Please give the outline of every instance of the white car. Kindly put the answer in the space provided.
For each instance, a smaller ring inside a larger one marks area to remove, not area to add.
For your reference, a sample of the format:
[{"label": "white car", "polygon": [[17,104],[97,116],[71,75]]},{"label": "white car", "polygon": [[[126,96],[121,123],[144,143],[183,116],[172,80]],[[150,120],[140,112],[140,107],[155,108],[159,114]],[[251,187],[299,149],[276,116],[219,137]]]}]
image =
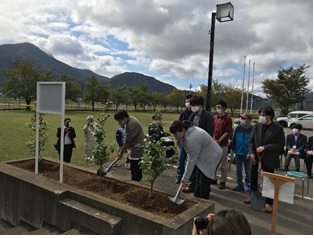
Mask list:
[{"label": "white car", "polygon": [[282,126],[285,127],[289,126],[288,125],[289,120],[293,120],[304,116],[307,115],[312,115],[313,113],[313,111],[293,111],[289,113],[288,113],[286,117],[281,117],[277,118],[277,122]]},{"label": "white car", "polygon": [[290,119],[288,122],[288,127],[292,128],[295,124],[301,124],[304,130],[305,129],[313,129],[313,115],[305,115],[307,116],[302,116],[304,117]]}]

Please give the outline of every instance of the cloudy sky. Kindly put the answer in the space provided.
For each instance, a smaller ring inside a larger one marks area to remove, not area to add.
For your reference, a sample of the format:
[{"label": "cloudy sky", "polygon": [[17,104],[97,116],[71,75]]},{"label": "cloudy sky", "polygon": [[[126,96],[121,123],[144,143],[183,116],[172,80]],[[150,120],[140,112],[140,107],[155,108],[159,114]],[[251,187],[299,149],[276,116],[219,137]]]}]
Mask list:
[{"label": "cloudy sky", "polygon": [[[207,85],[208,71],[211,13],[216,11],[216,5],[227,2],[218,0],[32,0],[0,0],[0,44],[29,42],[51,54],[57,59],[74,67],[91,70],[101,75],[109,77],[125,72],[138,72],[154,77],[159,80],[171,84],[180,89],[197,89],[202,83]],[[213,79],[242,88],[243,78],[246,90],[250,78],[249,88],[252,89],[252,82],[254,77],[254,93],[262,96],[261,81],[267,78],[275,78],[279,69],[292,66],[297,67],[303,64],[310,65],[307,74],[311,81],[309,88],[313,88],[313,0],[233,0],[234,10],[234,21],[222,23],[216,21],[214,61]]]}]

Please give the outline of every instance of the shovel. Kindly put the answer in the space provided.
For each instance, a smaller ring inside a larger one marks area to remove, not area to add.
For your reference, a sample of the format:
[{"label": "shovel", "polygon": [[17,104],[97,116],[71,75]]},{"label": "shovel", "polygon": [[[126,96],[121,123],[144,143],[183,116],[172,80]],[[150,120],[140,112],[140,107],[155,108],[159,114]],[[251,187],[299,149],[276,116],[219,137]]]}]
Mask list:
[{"label": "shovel", "polygon": [[257,191],[251,191],[251,207],[255,210],[256,210],[260,211],[265,205],[265,197],[262,196],[261,187],[262,183],[261,168],[261,162],[263,155],[259,155],[258,153],[258,182]]},{"label": "shovel", "polygon": [[185,200],[181,199],[178,197],[181,191],[182,187],[183,184],[181,183],[176,193],[175,197],[168,197],[170,201],[171,201],[179,205],[183,203]]},{"label": "shovel", "polygon": [[99,175],[100,172],[102,176],[105,175],[107,175],[108,172],[118,160],[118,156],[107,168],[105,171],[101,171],[103,170],[101,169],[97,171],[97,175]]}]

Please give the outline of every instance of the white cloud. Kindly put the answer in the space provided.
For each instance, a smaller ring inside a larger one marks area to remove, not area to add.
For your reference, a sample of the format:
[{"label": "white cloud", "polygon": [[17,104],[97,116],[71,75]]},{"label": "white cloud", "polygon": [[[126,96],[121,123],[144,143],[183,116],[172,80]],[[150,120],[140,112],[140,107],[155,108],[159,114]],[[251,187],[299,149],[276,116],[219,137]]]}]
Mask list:
[{"label": "white cloud", "polygon": [[[130,1],[114,0],[101,1],[97,0],[50,0],[46,1],[36,0],[25,1],[21,0],[12,0],[8,2],[2,1],[0,5],[0,44],[27,42],[32,43],[51,54],[56,58],[74,67],[86,68],[108,77],[127,71],[135,71],[144,72],[158,79],[167,81],[177,87],[188,88],[191,83],[196,86],[202,83],[207,85],[208,69],[209,33],[211,18],[211,12],[215,11],[215,5],[226,1],[214,0],[209,1],[197,0],[190,1],[168,0],[134,0]],[[313,88],[313,0],[234,0],[234,21],[225,23],[216,22],[213,78],[241,87],[243,76],[243,57],[247,56],[246,70],[248,70],[248,59],[256,63],[256,88],[261,89],[261,83],[265,78],[276,77],[276,73],[280,67],[298,66],[304,63],[311,66],[307,73]]]}]

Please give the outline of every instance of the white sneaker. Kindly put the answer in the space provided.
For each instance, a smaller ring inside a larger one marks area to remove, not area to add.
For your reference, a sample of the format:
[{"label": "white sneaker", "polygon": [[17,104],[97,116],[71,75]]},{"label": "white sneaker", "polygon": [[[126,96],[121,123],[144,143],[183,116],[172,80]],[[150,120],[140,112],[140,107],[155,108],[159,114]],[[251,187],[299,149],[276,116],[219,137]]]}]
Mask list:
[{"label": "white sneaker", "polygon": [[130,169],[130,163],[125,163],[124,165],[126,169]]}]

